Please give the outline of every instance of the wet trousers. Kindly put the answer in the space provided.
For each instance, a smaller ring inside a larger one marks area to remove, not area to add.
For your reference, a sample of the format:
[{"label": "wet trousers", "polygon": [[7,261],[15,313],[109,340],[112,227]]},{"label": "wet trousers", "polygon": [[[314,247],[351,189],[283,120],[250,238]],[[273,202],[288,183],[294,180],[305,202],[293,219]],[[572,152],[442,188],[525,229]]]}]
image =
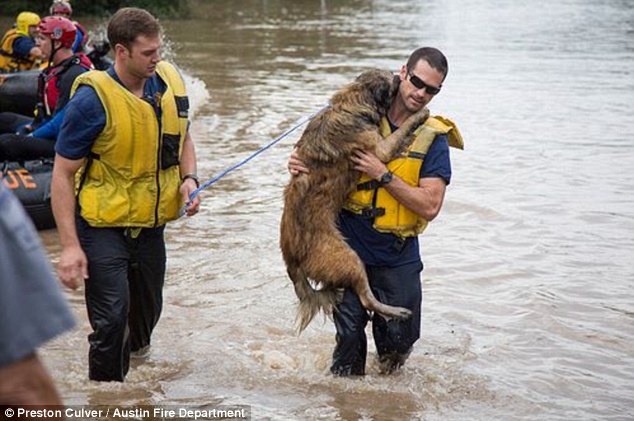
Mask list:
[{"label": "wet trousers", "polygon": [[89,277],[86,281],[85,293],[88,316],[93,332],[88,336],[89,344],[89,379],[100,381],[123,381],[128,371],[130,354],[150,344],[151,334],[159,319],[162,307],[162,291],[165,277],[166,255],[164,239],[164,227],[142,229],[137,235],[126,228],[94,228],[89,226],[86,221],[78,217],[77,227],[81,244],[88,260]]},{"label": "wet trousers", "polygon": [[381,303],[408,308],[412,313],[412,317],[406,320],[394,320],[386,321],[382,316],[375,314],[371,317],[363,307],[356,293],[352,290],[346,288],[342,301],[333,313],[336,330],[336,344],[333,354],[333,361],[330,369],[333,374],[342,376],[353,375],[365,375],[367,341],[365,330],[368,321],[372,319],[372,330],[379,361],[385,359],[392,360],[400,366],[404,362],[420,335],[422,292],[420,276],[423,266],[421,261],[397,267],[380,267],[365,265],[372,291]]}]

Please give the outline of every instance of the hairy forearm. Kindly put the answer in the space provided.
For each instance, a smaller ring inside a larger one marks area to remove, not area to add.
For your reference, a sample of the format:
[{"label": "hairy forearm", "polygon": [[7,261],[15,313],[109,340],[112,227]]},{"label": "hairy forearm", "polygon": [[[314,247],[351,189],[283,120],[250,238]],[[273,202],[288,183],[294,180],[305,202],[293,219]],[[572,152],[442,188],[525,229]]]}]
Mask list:
[{"label": "hairy forearm", "polygon": [[443,202],[445,190],[444,180],[439,179],[427,180],[423,182],[418,186],[412,186],[408,184],[399,177],[394,176],[391,182],[384,187],[397,201],[427,221],[433,220],[439,213]]},{"label": "hairy forearm", "polygon": [[19,361],[0,368],[0,405],[40,406],[51,405],[61,405],[60,399],[56,391],[50,376],[46,371],[36,354],[31,355]]},{"label": "hairy forearm", "polygon": [[74,174],[69,171],[62,169],[62,165],[58,165],[58,159],[56,159],[52,176],[51,195],[51,204],[61,243],[63,247],[79,246],[79,242],[76,229],[75,220],[75,213],[76,207],[74,193]]},{"label": "hairy forearm", "polygon": [[188,174],[195,174],[197,170],[195,147],[194,143],[189,133],[187,133],[183,146],[180,162],[180,172],[181,176]]}]

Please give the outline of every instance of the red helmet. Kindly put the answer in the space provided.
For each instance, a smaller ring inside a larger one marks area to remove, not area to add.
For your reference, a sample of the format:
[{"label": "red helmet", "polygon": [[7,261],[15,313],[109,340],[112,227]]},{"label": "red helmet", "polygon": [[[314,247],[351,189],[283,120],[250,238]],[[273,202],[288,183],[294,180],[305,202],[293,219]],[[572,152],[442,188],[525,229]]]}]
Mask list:
[{"label": "red helmet", "polygon": [[63,48],[72,48],[76,35],[76,26],[69,20],[60,16],[49,16],[42,19],[38,27],[40,33],[49,37],[55,41],[60,41]]},{"label": "red helmet", "polygon": [[56,15],[61,14],[69,16],[72,15],[72,8],[69,2],[64,0],[54,0],[54,1],[50,8],[50,14],[52,15]]}]

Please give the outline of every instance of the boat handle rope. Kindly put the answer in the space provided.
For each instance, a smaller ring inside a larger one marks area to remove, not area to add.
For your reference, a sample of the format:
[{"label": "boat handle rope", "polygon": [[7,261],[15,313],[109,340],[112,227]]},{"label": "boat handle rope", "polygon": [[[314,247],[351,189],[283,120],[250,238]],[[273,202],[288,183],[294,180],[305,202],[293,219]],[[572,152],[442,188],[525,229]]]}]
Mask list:
[{"label": "boat handle rope", "polygon": [[185,214],[186,209],[199,194],[204,190],[208,188],[225,176],[237,169],[243,166],[260,154],[273,146],[289,135],[331,105],[327,104],[323,106],[323,107],[309,115],[303,117],[296,121],[292,127],[267,144],[263,146],[243,160],[226,169],[202,184],[189,195],[189,201],[179,210],[179,217],[181,217]]}]

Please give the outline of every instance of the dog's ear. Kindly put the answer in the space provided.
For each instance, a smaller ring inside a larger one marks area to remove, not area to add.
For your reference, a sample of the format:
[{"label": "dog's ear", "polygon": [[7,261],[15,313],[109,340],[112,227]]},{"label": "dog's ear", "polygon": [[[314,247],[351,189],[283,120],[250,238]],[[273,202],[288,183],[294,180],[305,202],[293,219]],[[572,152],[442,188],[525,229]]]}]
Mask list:
[{"label": "dog's ear", "polygon": [[381,114],[385,114],[388,110],[395,92],[394,88],[393,75],[388,72],[380,72],[375,79],[373,88],[375,101],[376,101],[377,111]]}]

